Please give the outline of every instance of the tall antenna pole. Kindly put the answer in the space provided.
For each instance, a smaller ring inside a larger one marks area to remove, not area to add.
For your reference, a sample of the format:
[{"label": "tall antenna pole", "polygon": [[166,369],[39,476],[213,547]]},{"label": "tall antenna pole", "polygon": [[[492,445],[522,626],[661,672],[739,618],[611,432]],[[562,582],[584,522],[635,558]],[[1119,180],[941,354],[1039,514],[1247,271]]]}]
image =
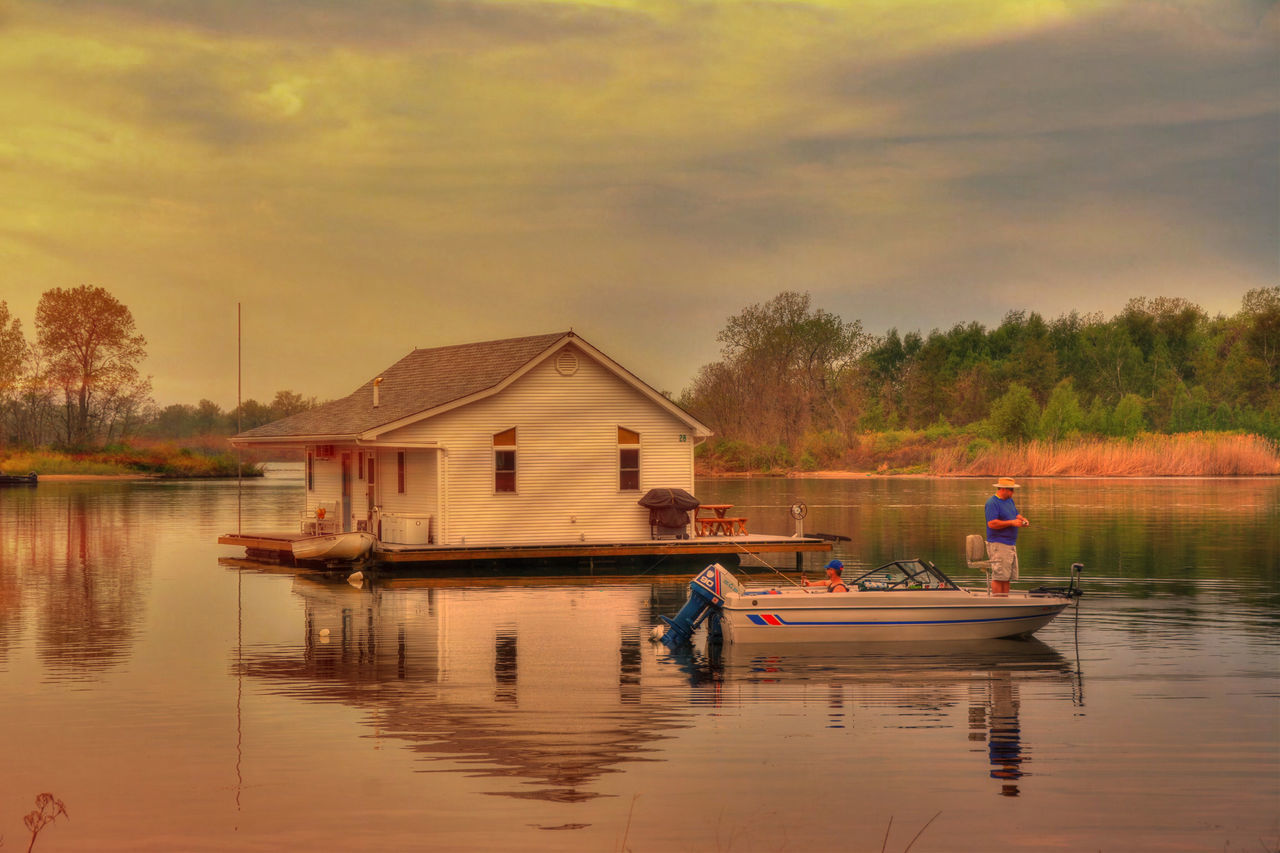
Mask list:
[{"label": "tall antenna pole", "polygon": [[[238,820],[240,814],[241,803],[243,743],[242,710],[243,678],[244,672],[242,655],[243,643],[243,623],[242,590],[243,568],[237,568],[237,678],[236,721],[237,735],[235,768],[236,776],[235,802]],[[242,431],[242,412],[241,303],[237,302],[237,435]],[[242,448],[237,444],[237,536],[242,534],[241,510],[242,500]],[[238,821],[234,830],[238,831]]]},{"label": "tall antenna pole", "polygon": [[[242,369],[241,346],[242,335],[241,330],[241,303],[237,302],[237,435],[242,431]],[[237,535],[242,535],[242,448],[237,444]]]}]

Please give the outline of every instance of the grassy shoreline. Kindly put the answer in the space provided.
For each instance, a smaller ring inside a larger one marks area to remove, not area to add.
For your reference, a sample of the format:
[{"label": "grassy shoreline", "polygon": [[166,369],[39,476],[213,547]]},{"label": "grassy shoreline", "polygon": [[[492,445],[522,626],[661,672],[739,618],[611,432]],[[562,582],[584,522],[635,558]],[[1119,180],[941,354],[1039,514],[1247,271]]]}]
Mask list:
[{"label": "grassy shoreline", "polygon": [[994,442],[979,437],[956,434],[941,436],[925,431],[864,434],[853,438],[844,449],[817,457],[807,453],[804,465],[789,464],[788,454],[776,448],[744,448],[741,444],[723,443],[699,449],[695,473],[705,477],[785,476],[797,477],[925,476],[946,477],[1020,476],[1027,477],[1227,477],[1280,476],[1280,447],[1259,435],[1232,433],[1141,434],[1132,438],[1077,438],[1060,441]]},{"label": "grassy shoreline", "polygon": [[[1132,438],[1088,438],[1020,443],[995,442],[962,433],[940,434],[926,430],[872,433],[856,436],[826,452],[803,454],[803,464],[793,464],[788,453],[777,447],[753,448],[734,442],[712,441],[699,447],[695,461],[696,476],[729,478],[760,476],[834,478],[877,476],[958,477],[1009,476],[1020,477],[1237,477],[1280,476],[1280,448],[1270,440],[1253,434],[1223,433],[1142,434]],[[238,461],[234,453],[205,441],[200,447],[158,443],[141,446],[123,445],[90,452],[65,452],[48,449],[0,451],[0,471],[17,475],[33,471],[45,479],[236,478]],[[242,477],[262,477],[261,459],[243,459]]]},{"label": "grassy shoreline", "polygon": [[[33,471],[43,480],[96,479],[222,479],[238,477],[238,465],[235,455],[227,451],[211,451],[168,445],[137,447],[123,445],[92,451],[60,451],[46,448],[0,450],[0,471],[10,474],[24,474]],[[239,476],[262,477],[262,467],[255,462],[244,461]]]}]

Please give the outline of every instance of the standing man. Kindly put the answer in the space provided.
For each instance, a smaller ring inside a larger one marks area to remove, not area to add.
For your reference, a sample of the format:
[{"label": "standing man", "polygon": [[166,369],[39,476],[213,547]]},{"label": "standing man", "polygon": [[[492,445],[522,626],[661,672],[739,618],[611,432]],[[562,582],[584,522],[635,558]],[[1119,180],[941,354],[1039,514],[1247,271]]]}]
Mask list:
[{"label": "standing man", "polygon": [[987,500],[985,507],[987,531],[987,553],[992,569],[991,590],[993,594],[1007,594],[1010,589],[1010,582],[1018,577],[1018,561],[1016,549],[1016,542],[1019,528],[1027,526],[1030,522],[1018,512],[1013,500],[1013,491],[1019,487],[1013,478],[1001,477],[995,485],[995,495]]}]

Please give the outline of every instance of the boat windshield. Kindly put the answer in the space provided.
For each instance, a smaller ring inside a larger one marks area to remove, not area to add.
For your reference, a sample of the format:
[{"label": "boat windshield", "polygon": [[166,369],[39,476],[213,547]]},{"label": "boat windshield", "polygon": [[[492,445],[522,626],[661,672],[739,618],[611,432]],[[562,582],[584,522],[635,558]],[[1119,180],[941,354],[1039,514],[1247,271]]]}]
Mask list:
[{"label": "boat windshield", "polygon": [[954,583],[931,563],[920,559],[904,559],[889,563],[867,572],[850,582],[850,587],[865,591],[888,590],[959,589]]}]

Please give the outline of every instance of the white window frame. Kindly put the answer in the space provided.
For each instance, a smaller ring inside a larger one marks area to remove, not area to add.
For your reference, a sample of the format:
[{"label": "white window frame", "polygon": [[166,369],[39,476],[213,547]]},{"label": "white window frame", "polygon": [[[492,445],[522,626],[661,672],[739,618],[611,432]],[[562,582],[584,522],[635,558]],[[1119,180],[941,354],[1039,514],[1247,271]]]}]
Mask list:
[{"label": "white window frame", "polygon": [[[518,429],[514,426],[491,434],[491,445],[492,485],[494,495],[518,494],[519,484],[519,438]],[[500,453],[511,453],[511,467],[510,471],[511,483],[511,489],[500,489],[498,479],[499,474],[498,461]],[[512,445],[500,445],[496,443],[499,437],[508,433],[512,433]]]},{"label": "white window frame", "polygon": [[[638,491],[642,491],[642,452],[641,433],[618,424],[617,445],[617,481],[619,493]],[[623,455],[624,451],[635,451],[636,463],[634,469],[623,467]],[[635,474],[635,487],[628,487],[623,485],[623,474],[633,470]],[[634,442],[624,442],[621,435],[623,431],[635,436]]]}]

